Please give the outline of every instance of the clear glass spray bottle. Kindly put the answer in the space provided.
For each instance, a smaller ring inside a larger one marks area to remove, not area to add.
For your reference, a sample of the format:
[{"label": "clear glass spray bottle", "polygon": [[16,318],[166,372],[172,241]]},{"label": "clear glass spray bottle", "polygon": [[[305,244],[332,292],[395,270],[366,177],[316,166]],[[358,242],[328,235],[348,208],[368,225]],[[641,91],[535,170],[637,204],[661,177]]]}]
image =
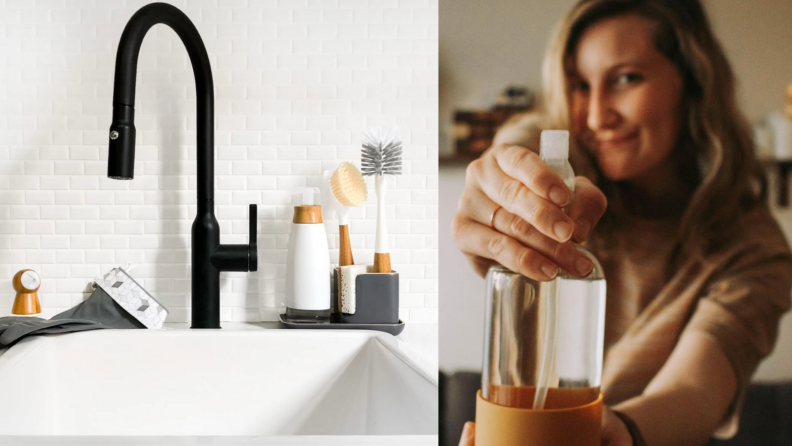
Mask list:
[{"label": "clear glass spray bottle", "polygon": [[[576,247],[594,263],[593,271],[584,278],[575,277],[562,271],[554,281],[539,282],[499,266],[491,268],[487,276],[487,291],[484,362],[482,380],[482,397],[490,403],[516,408],[537,410],[576,407],[592,403],[600,397],[603,357],[606,284],[602,267],[592,253],[581,246]],[[542,132],[540,156],[564,181],[574,194],[574,172],[568,161],[569,145],[569,132],[552,130]]]}]

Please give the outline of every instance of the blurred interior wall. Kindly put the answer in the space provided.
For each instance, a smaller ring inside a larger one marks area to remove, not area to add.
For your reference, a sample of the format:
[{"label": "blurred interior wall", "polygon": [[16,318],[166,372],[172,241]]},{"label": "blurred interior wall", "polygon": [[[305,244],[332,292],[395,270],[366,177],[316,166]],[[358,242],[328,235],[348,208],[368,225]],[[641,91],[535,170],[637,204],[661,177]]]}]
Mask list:
[{"label": "blurred interior wall", "polygon": [[[552,28],[574,2],[570,0],[490,0],[486,2],[475,0],[440,0],[440,103],[441,155],[448,155],[450,146],[449,132],[454,110],[488,108],[493,104],[495,97],[505,86],[513,84],[525,85],[535,91],[539,88],[542,56]],[[723,45],[739,81],[739,95],[743,110],[749,119],[756,120],[769,111],[783,110],[786,85],[792,82],[792,0],[763,0],[759,3],[740,0],[706,0],[705,5],[716,33]],[[464,182],[464,166],[441,164],[440,173],[440,347],[440,368],[446,371],[481,369],[483,337],[484,281],[474,274],[454,245],[449,229]],[[792,316],[787,316],[782,324],[779,342],[773,356],[763,363],[757,375],[758,379],[792,379]],[[792,210],[774,209],[788,237],[792,241]]]}]

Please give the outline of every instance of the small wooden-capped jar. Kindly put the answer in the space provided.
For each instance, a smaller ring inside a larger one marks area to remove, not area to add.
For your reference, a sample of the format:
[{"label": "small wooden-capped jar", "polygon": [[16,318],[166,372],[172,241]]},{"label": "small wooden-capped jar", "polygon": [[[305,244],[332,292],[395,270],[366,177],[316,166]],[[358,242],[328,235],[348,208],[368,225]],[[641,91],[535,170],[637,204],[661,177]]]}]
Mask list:
[{"label": "small wooden-capped jar", "polygon": [[13,289],[17,292],[12,309],[12,314],[21,315],[31,315],[41,313],[41,308],[37,292],[41,284],[40,276],[34,271],[29,269],[19,271],[12,280]]}]

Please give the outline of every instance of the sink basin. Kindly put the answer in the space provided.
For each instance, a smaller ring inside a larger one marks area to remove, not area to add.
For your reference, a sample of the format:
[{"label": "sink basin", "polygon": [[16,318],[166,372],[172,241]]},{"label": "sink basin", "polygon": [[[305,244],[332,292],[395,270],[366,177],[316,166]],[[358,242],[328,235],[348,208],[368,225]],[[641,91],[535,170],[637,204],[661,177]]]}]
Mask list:
[{"label": "sink basin", "polygon": [[438,389],[436,379],[410,359],[391,335],[364,331],[337,331],[333,332],[270,330],[244,331],[222,330],[101,330],[68,334],[26,338],[0,357],[0,420],[0,435],[25,436],[248,436],[313,435],[438,435]]}]

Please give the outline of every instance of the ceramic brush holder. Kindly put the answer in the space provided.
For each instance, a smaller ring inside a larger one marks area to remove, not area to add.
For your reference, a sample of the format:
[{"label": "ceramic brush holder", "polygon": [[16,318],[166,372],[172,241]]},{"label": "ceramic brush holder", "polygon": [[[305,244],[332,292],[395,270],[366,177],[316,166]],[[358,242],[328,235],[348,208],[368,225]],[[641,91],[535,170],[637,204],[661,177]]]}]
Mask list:
[{"label": "ceramic brush holder", "polygon": [[332,297],[334,317],[334,322],[354,324],[399,324],[399,274],[395,271],[388,273],[365,273],[357,275],[355,279],[355,294],[356,306],[354,314],[343,313],[339,307],[338,300],[339,288],[338,283],[340,279],[337,268],[333,270]]}]

